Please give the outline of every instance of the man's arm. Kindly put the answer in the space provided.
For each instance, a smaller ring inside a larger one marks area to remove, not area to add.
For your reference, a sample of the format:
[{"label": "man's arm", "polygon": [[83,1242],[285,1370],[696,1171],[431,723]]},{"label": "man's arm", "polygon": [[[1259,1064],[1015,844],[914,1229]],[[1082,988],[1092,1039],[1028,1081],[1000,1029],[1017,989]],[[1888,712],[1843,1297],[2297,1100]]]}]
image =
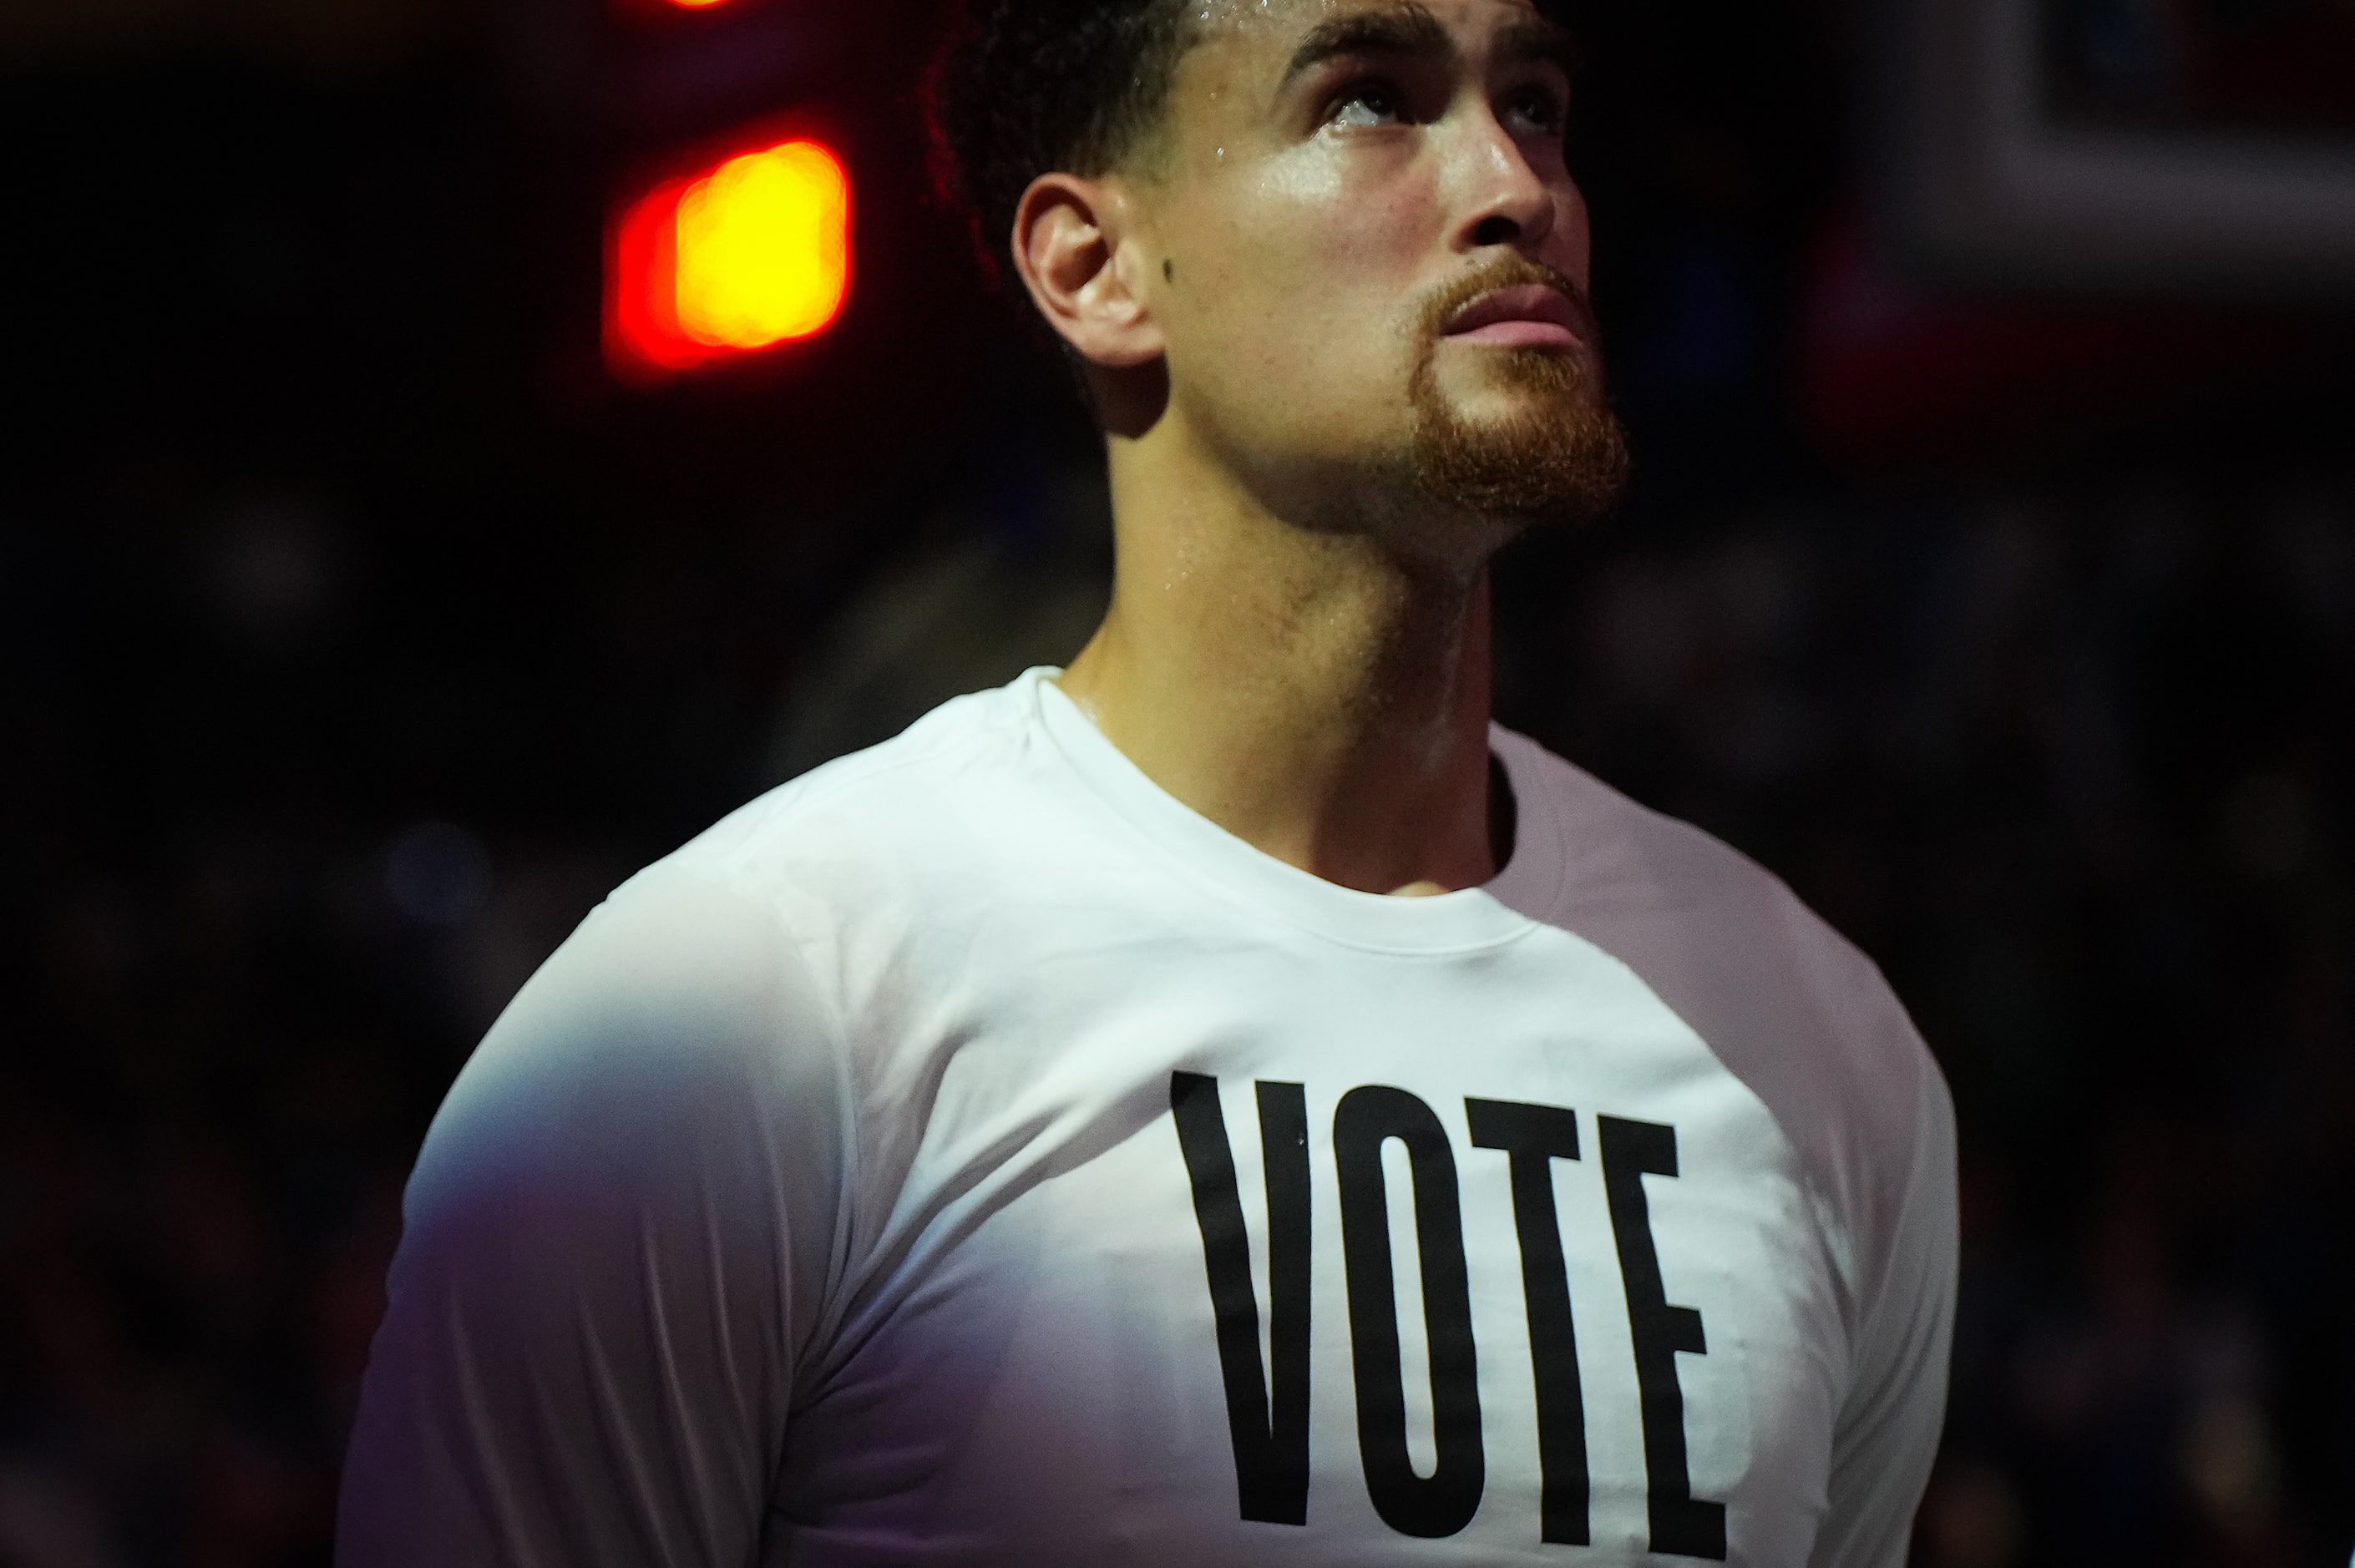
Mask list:
[{"label": "man's arm", "polygon": [[1955,1115],[1946,1085],[1923,1052],[1913,1098],[1903,1122],[1911,1136],[1887,1170],[1893,1227],[1877,1249],[1879,1266],[1861,1297],[1851,1383],[1835,1425],[1826,1520],[1811,1559],[1811,1568],[1902,1568],[1907,1561],[1914,1515],[1938,1450],[1943,1425],[1958,1264]]},{"label": "man's arm", "polygon": [[657,867],[602,906],[526,987],[463,1071],[431,1128],[405,1197],[405,1224],[347,1457],[338,1521],[337,1561],[345,1568],[748,1564],[756,1561],[798,1363],[805,1361],[841,1238],[848,1098],[833,1025],[769,906],[727,884]]}]

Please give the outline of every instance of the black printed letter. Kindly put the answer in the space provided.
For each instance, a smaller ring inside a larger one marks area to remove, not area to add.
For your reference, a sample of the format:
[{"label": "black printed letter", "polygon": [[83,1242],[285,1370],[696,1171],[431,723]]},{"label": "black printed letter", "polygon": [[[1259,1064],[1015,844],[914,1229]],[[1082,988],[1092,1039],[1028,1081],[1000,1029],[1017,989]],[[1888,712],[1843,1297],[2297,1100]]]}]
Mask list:
[{"label": "black printed letter", "polygon": [[1619,1255],[1637,1371],[1648,1481],[1650,1539],[1652,1551],[1723,1561],[1727,1557],[1724,1505],[1691,1497],[1680,1387],[1674,1360],[1676,1352],[1704,1353],[1707,1346],[1700,1312],[1667,1303],[1642,1177],[1646,1173],[1673,1177],[1679,1171],[1673,1127],[1603,1116],[1598,1120],[1607,1199]]},{"label": "black printed letter", "polygon": [[1304,1086],[1263,1081],[1256,1085],[1269,1213],[1270,1350],[1273,1392],[1261,1356],[1259,1315],[1235,1168],[1214,1077],[1178,1071],[1171,1076],[1171,1103],[1202,1237],[1235,1460],[1241,1519],[1305,1525],[1309,1476],[1309,1327],[1311,1209]]},{"label": "black printed letter", "polygon": [[1580,1159],[1576,1116],[1569,1108],[1467,1098],[1465,1105],[1474,1146],[1508,1151],[1533,1366],[1542,1488],[1541,1540],[1550,1543],[1589,1544],[1589,1473],[1582,1390],[1566,1267],[1552,1185],[1550,1160]]},{"label": "black printed letter", "polygon": [[[1396,1531],[1418,1537],[1444,1537],[1464,1529],[1478,1508],[1485,1482],[1476,1356],[1455,1170],[1445,1130],[1426,1103],[1399,1088],[1369,1085],[1351,1090],[1336,1109],[1334,1141],[1340,1200],[1361,1459],[1371,1500],[1379,1515]],[[1392,1138],[1404,1144],[1410,1160],[1423,1313],[1429,1349],[1436,1465],[1431,1478],[1417,1475],[1409,1456],[1382,1145]]]}]

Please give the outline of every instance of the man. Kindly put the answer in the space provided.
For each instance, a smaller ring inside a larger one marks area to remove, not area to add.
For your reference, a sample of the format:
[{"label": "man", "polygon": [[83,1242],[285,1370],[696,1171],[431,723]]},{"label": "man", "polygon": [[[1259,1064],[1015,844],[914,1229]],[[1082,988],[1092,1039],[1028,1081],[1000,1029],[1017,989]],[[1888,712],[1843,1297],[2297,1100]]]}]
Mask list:
[{"label": "man", "polygon": [[1083,375],[1106,431],[1119,563],[1110,614],[1073,664],[945,705],[905,734],[761,799],[620,889],[527,986],[459,1078],[421,1152],[349,1463],[340,1540],[346,1564],[400,1563],[1899,1564],[1938,1433],[1955,1260],[1951,1107],[1936,1069],[1872,968],[1754,865],[1488,723],[1487,560],[1518,529],[1606,505],[1625,467],[1585,307],[1586,215],[1565,167],[1562,37],[1523,0],[980,0],[936,76],[935,111],[959,186]]}]

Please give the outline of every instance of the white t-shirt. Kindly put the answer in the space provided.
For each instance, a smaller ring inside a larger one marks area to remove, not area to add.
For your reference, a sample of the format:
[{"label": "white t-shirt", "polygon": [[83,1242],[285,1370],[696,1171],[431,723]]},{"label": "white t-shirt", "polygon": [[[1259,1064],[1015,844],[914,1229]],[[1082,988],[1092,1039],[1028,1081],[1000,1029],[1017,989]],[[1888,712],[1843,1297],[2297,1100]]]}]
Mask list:
[{"label": "white t-shirt", "polygon": [[346,1470],[338,1560],[371,1564],[1899,1564],[1940,1427],[1956,1258],[1952,1110],[1939,1072],[1874,969],[1758,866],[1499,728],[1492,738],[1518,804],[1511,862],[1488,886],[1414,899],[1344,890],[1262,854],[1163,794],[1037,670],[762,797],[619,889],[525,987],[457,1079],[421,1152]]}]

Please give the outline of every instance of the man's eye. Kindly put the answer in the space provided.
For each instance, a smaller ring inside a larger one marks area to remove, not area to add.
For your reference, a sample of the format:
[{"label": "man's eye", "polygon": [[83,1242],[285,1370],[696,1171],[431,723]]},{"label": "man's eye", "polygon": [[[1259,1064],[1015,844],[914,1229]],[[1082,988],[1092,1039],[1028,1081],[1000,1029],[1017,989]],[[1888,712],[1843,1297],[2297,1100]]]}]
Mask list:
[{"label": "man's eye", "polygon": [[1558,134],[1567,127],[1567,110],[1558,94],[1549,88],[1532,85],[1516,90],[1508,100],[1507,110],[1509,116],[1518,123],[1535,132],[1547,134]]},{"label": "man's eye", "polygon": [[1367,126],[1391,123],[1404,118],[1401,96],[1388,83],[1371,81],[1354,84],[1337,96],[1327,117],[1327,123],[1341,126]]}]

